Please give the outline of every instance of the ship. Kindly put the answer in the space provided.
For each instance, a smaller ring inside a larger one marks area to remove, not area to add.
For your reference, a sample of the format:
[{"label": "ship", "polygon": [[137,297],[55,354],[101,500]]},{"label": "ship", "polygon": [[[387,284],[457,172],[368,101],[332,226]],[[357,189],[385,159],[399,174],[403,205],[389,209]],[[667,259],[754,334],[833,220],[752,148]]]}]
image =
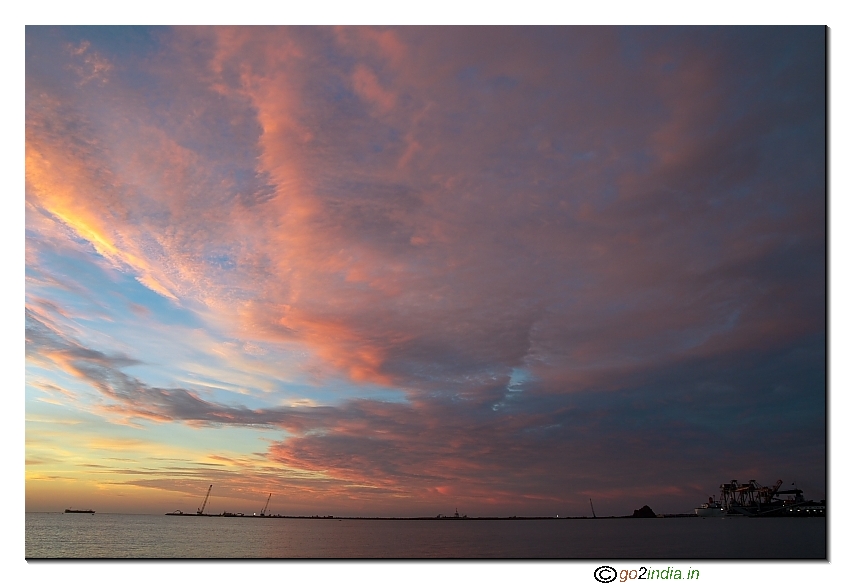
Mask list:
[{"label": "ship", "polygon": [[806,499],[802,491],[793,484],[791,489],[781,490],[782,480],[777,480],[773,486],[763,486],[753,479],[746,483],[733,480],[720,485],[720,499],[715,501],[711,496],[708,502],[695,509],[695,515],[702,517],[732,517],[736,516],[757,517],[822,517],[826,515],[826,500],[815,501]]},{"label": "ship", "polygon": [[700,517],[716,517],[725,515],[722,505],[711,497],[709,497],[707,503],[704,503],[699,507],[695,509],[695,514]]},{"label": "ship", "polygon": [[78,510],[67,508],[69,509],[65,509],[64,513],[77,513],[90,514],[94,514],[95,512],[96,511],[90,509],[86,510]]}]

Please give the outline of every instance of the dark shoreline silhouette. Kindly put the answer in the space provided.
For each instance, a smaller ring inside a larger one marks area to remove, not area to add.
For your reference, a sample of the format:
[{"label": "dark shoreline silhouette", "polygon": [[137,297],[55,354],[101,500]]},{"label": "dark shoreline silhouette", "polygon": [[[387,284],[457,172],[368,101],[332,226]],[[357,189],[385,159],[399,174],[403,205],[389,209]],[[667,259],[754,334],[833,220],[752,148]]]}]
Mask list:
[{"label": "dark shoreline silhouette", "polygon": [[[544,516],[481,517],[454,517],[450,516],[432,517],[365,517],[335,516],[331,515],[323,516],[265,515],[240,515],[231,513],[215,514],[205,514],[187,513],[181,514],[167,513],[167,516],[198,517],[246,518],[267,519],[300,519],[323,520],[386,520],[441,521],[496,521],[519,520],[578,520],[631,519],[636,517],[632,515],[599,517],[587,516],[560,517]],[[694,514],[669,514],[655,516],[659,518],[699,518]]]}]

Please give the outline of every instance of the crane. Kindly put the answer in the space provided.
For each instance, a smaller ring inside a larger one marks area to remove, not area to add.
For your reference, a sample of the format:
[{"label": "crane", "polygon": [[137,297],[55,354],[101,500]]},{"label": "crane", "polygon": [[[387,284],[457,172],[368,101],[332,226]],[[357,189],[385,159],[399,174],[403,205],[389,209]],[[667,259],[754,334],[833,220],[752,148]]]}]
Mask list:
[{"label": "crane", "polygon": [[265,516],[265,513],[268,507],[270,499],[272,495],[271,493],[270,493],[266,503],[262,511],[261,512],[260,516]]},{"label": "crane", "polygon": [[212,487],[212,483],[209,487],[204,500],[202,507],[199,508],[197,512],[198,515],[203,515],[204,510],[209,498]]}]

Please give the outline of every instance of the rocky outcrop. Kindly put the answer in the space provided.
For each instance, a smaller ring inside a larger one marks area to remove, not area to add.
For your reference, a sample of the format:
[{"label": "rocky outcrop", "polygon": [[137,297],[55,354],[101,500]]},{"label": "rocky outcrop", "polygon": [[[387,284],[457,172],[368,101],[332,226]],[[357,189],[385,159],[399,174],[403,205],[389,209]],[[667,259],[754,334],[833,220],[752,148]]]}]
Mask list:
[{"label": "rocky outcrop", "polygon": [[632,517],[639,518],[653,518],[657,516],[653,511],[648,505],[644,505],[643,507],[638,510],[634,510]]}]

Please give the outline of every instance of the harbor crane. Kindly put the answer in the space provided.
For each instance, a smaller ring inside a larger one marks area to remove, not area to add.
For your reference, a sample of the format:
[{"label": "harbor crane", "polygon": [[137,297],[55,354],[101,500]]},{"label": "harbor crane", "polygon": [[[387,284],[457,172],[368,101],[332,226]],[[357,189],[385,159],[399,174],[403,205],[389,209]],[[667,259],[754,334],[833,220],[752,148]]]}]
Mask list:
[{"label": "harbor crane", "polygon": [[264,517],[268,507],[272,494],[270,493],[266,503],[263,509],[260,514],[261,518],[263,515]]},{"label": "harbor crane", "polygon": [[198,508],[197,515],[203,515],[203,513],[208,501],[212,487],[212,483],[209,487],[204,500],[202,507]]}]

